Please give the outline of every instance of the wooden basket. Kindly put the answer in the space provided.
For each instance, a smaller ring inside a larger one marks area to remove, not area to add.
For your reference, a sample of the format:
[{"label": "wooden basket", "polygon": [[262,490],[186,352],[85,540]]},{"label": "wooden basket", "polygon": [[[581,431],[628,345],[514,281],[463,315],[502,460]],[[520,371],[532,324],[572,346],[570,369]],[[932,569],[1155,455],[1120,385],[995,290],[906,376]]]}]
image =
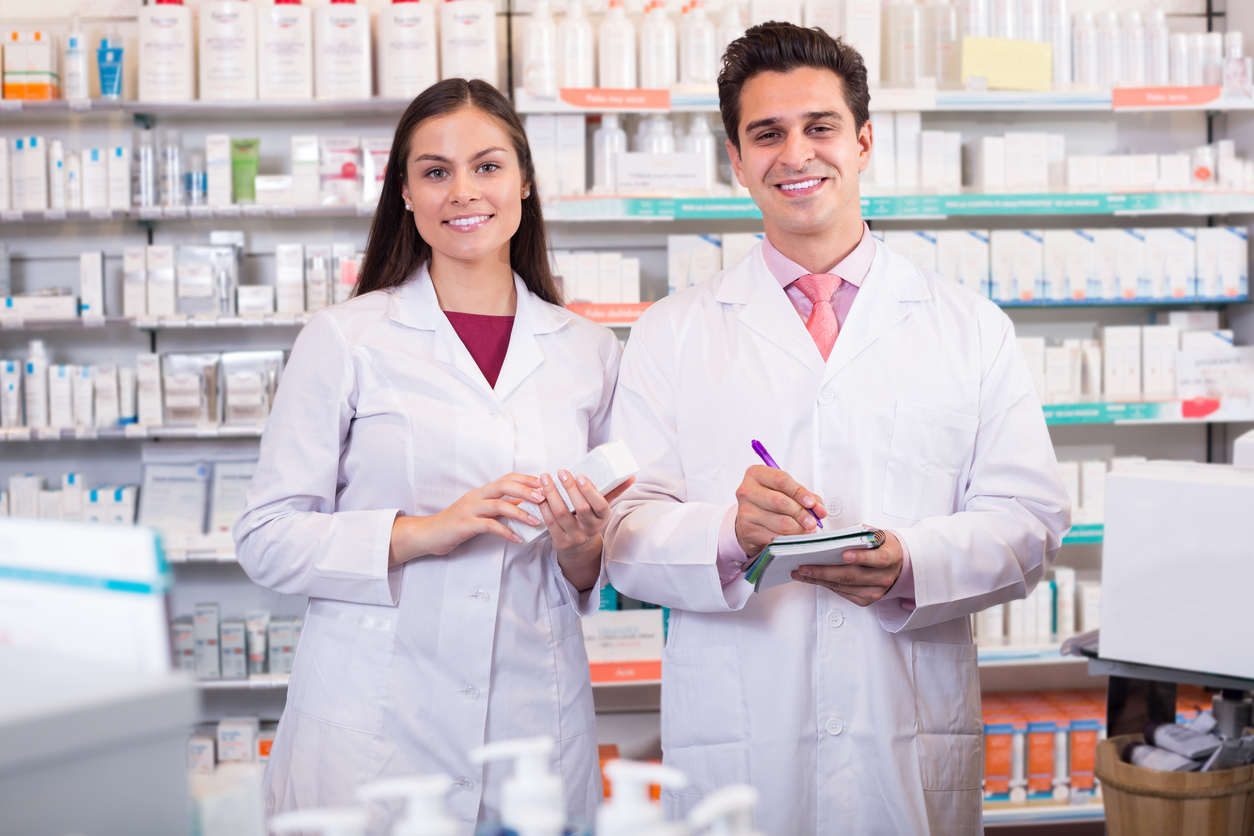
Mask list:
[{"label": "wooden basket", "polygon": [[1254,766],[1208,773],[1166,772],[1137,767],[1122,761],[1120,754],[1129,743],[1144,743],[1142,735],[1125,735],[1102,741],[1098,745],[1095,773],[1102,785],[1107,831],[1110,836],[1249,836],[1254,828]]}]

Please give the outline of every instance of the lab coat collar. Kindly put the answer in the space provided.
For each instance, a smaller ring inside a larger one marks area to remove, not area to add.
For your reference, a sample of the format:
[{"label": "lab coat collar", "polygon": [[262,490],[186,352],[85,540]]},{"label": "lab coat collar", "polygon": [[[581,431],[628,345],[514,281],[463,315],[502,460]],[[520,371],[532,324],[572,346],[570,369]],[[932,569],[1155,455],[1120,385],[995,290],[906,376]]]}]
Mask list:
[{"label": "lab coat collar", "polygon": [[536,336],[556,332],[570,321],[570,316],[563,310],[547,303],[532,294],[518,274],[513,274],[517,298],[517,306],[509,346],[495,388],[491,387],[441,309],[427,268],[424,264],[408,282],[392,291],[389,306],[389,317],[401,325],[435,333],[434,354],[435,359],[456,369],[471,383],[499,401],[503,401],[545,358]]}]

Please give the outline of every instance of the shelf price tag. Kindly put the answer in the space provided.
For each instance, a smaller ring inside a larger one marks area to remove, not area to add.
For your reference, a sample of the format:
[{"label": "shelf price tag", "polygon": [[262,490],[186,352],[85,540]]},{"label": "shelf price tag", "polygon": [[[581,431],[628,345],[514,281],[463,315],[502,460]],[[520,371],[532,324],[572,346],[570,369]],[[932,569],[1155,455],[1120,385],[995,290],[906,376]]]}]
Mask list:
[{"label": "shelf price tag", "polygon": [[162,218],[162,209],[158,206],[146,206],[138,208],[137,213],[140,220],[156,220]]},{"label": "shelf price tag", "polygon": [[195,436],[199,438],[214,438],[219,437],[220,433],[219,426],[215,423],[206,423],[198,423],[195,428]]},{"label": "shelf price tag", "polygon": [[102,328],[106,326],[106,316],[97,314],[88,314],[81,317],[82,324],[84,328]]},{"label": "shelf price tag", "polygon": [[218,206],[213,208],[213,212],[214,216],[224,218],[237,218],[241,217],[241,208],[237,205],[228,205],[224,206]]},{"label": "shelf price tag", "polygon": [[22,110],[22,99],[0,99],[0,113],[16,113]]},{"label": "shelf price tag", "polygon": [[12,442],[17,441],[28,441],[32,438],[30,428],[22,427],[17,427],[13,428],[8,428],[7,435],[8,440]]},{"label": "shelf price tag", "polygon": [[59,427],[42,427],[37,429],[36,437],[40,440],[60,440],[62,436],[62,429]]},{"label": "shelf price tag", "polygon": [[162,211],[165,218],[172,219],[183,219],[188,217],[188,208],[184,206],[165,206]]},{"label": "shelf price tag", "polygon": [[98,438],[98,431],[96,427],[92,426],[79,426],[75,428],[75,438],[81,440],[94,440]]},{"label": "shelf price tag", "polygon": [[129,439],[138,438],[144,438],[148,437],[148,426],[141,424],[128,424],[124,426],[124,437]]},{"label": "shelf price tag", "polygon": [[22,330],[26,327],[23,319],[19,317],[0,317],[0,328],[7,330]]},{"label": "shelf price tag", "polygon": [[94,208],[89,211],[89,216],[91,220],[99,221],[112,220],[113,216],[113,210],[106,208]]},{"label": "shelf price tag", "polygon": [[[0,213],[0,220],[7,222],[22,222],[24,214],[22,210],[6,210]],[[1,103],[5,100],[0,100]]]},{"label": "shelf price tag", "polygon": [[44,211],[43,216],[45,221],[63,221],[67,218],[66,210],[62,209],[48,209]]},{"label": "shelf price tag", "polygon": [[292,205],[276,205],[271,207],[270,207],[272,215],[276,217],[296,217],[296,208]]},{"label": "shelf price tag", "polygon": [[68,99],[67,101],[69,110],[73,112],[80,112],[91,111],[92,103],[90,99]]},{"label": "shelf price tag", "polygon": [[211,218],[214,212],[213,207],[197,205],[187,207],[188,217],[195,219],[202,219]]},{"label": "shelf price tag", "polygon": [[241,212],[244,217],[252,218],[265,216],[267,207],[256,204],[246,204],[240,207]]}]

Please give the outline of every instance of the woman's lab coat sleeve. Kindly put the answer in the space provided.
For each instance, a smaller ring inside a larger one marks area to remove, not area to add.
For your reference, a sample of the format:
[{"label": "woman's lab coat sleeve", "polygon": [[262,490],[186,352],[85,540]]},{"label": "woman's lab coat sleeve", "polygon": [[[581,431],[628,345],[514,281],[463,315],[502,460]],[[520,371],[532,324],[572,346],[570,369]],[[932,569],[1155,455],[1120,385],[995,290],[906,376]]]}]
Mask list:
[{"label": "woman's lab coat sleeve", "polygon": [[898,598],[875,603],[881,625],[891,632],[932,626],[1028,595],[1049,569],[1070,526],[1071,510],[1035,387],[1008,320],[998,316],[996,326],[987,319],[981,321],[982,331],[987,334],[979,420],[973,453],[958,511],[952,515],[931,517],[896,531],[910,551],[914,580],[914,611],[903,609]]},{"label": "woman's lab coat sleeve", "polygon": [[388,560],[392,525],[401,509],[336,511],[340,458],[356,408],[359,384],[350,347],[330,313],[315,316],[299,335],[290,354],[261,443],[260,458],[248,495],[246,508],[233,529],[238,560],[250,577],[260,585],[282,593],[376,605],[396,605],[399,596],[401,568],[389,571]]},{"label": "woman's lab coat sleeve", "polygon": [[611,423],[613,436],[626,442],[641,469],[636,482],[616,504],[606,533],[606,563],[610,583],[624,595],[648,602],[694,612],[717,612],[743,608],[753,587],[737,579],[723,588],[716,564],[719,530],[730,505],[688,501],[675,412],[671,370],[657,358],[675,356],[667,343],[671,336],[660,328],[648,328],[644,317],[634,330],[624,355],[615,396]]}]

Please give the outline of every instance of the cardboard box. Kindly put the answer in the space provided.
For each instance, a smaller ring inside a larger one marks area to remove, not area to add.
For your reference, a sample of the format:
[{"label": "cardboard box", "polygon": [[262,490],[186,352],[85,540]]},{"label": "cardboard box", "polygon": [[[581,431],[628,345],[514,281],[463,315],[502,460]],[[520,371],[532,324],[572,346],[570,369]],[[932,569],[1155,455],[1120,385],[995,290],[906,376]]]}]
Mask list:
[{"label": "cardboard box", "polygon": [[221,679],[220,637],[219,632],[219,605],[214,602],[195,605],[193,618],[196,647],[196,676],[201,679]]}]

